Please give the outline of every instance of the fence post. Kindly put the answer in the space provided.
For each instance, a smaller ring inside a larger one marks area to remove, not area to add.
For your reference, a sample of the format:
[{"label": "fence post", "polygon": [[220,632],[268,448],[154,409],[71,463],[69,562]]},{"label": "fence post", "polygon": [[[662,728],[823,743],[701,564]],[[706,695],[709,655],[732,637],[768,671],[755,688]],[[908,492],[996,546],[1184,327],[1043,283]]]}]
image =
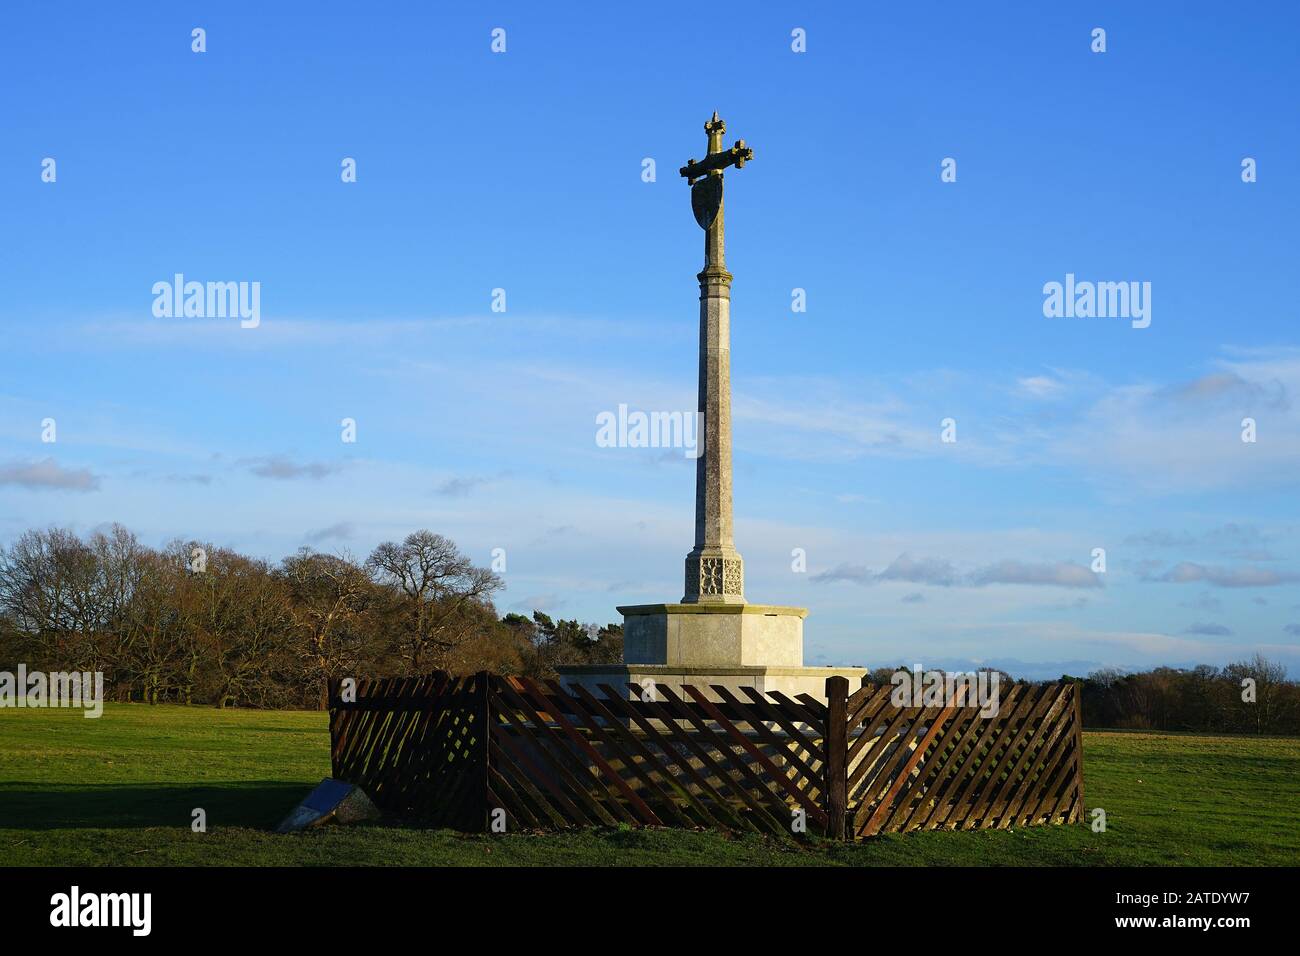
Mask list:
[{"label": "fence post", "polygon": [[1083,767],[1082,708],[1081,710],[1082,682],[1076,681],[1073,686],[1074,698],[1073,714],[1074,724],[1073,730],[1075,753],[1075,784],[1078,796],[1078,811],[1075,821],[1066,822],[1077,822],[1085,819]]},{"label": "fence post", "polygon": [[489,671],[483,670],[475,673],[475,686],[479,735],[475,738],[479,748],[480,772],[479,786],[477,796],[480,803],[480,818],[483,832],[491,832],[491,815],[493,809],[487,796],[491,790],[490,775],[490,745],[492,721],[490,683],[492,676]]},{"label": "fence post", "polygon": [[847,790],[847,713],[848,679],[842,676],[833,676],[826,679],[825,689],[828,707],[824,737],[825,755],[825,784],[827,823],[826,837],[842,840],[846,838]]}]

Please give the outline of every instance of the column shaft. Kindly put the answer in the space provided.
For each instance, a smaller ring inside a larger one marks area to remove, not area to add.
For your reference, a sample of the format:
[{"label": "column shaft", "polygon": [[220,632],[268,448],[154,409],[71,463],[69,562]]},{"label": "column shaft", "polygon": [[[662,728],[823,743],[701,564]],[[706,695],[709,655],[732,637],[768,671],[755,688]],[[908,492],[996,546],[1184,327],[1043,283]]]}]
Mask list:
[{"label": "column shaft", "polygon": [[700,286],[700,315],[698,409],[702,416],[701,452],[696,462],[695,546],[686,559],[686,587],[683,602],[743,603],[743,563],[734,546],[733,527],[730,368],[730,288],[732,277],[725,269],[722,208],[706,233],[706,263],[698,278]]}]

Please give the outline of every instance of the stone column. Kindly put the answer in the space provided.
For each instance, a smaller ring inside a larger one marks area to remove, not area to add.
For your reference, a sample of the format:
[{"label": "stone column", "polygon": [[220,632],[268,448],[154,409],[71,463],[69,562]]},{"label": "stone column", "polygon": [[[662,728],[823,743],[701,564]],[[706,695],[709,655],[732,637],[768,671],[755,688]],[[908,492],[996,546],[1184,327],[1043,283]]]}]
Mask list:
[{"label": "stone column", "polygon": [[706,231],[705,268],[697,277],[700,285],[700,319],[698,409],[702,416],[701,452],[696,461],[695,545],[685,560],[685,592],[682,603],[743,603],[743,561],[734,546],[733,529],[730,368],[729,339],[731,274],[725,269],[723,211],[721,202],[715,219]]}]

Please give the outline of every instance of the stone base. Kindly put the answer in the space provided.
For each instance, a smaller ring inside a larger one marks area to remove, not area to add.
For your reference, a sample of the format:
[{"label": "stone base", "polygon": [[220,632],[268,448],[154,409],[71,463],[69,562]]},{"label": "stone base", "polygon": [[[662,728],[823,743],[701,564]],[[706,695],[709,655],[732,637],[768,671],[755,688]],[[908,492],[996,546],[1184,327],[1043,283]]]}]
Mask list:
[{"label": "stone base", "polygon": [[752,604],[680,603],[627,606],[617,608],[624,615],[624,662],[629,665],[658,665],[689,668],[800,668],[803,663],[803,622],[808,610],[801,608]]},{"label": "stone base", "polygon": [[580,665],[559,667],[560,681],[564,686],[581,685],[600,697],[599,685],[606,684],[619,691],[627,691],[630,700],[634,692],[626,687],[629,682],[643,688],[651,680],[655,686],[666,686],[681,698],[690,699],[680,687],[687,683],[706,690],[710,699],[719,701],[721,696],[708,689],[713,685],[721,685],[734,693],[743,701],[749,700],[738,688],[746,685],[764,693],[775,690],[793,698],[802,693],[825,702],[825,682],[828,677],[841,676],[848,680],[850,694],[858,689],[867,670],[859,667],[786,667],[764,666],[738,667],[691,667],[626,664],[622,665]]}]

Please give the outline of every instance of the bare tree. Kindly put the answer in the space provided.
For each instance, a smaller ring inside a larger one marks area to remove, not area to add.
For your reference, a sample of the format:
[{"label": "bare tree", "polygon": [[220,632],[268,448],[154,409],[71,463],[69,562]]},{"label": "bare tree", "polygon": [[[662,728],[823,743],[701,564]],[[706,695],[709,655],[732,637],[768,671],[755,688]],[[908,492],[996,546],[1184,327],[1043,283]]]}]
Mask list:
[{"label": "bare tree", "polygon": [[98,644],[103,615],[100,600],[100,582],[95,553],[70,530],[52,528],[44,531],[27,531],[0,555],[0,605],[27,634],[42,655],[78,669],[98,670],[101,656]]},{"label": "bare tree", "polygon": [[376,586],[364,570],[348,557],[322,554],[305,547],[296,554],[283,560],[279,572],[287,587],[291,612],[299,637],[298,651],[307,681],[315,687],[315,693],[322,707],[327,705],[329,679],[357,673],[368,655],[365,614],[380,601]]},{"label": "bare tree", "polygon": [[418,673],[447,664],[455,648],[474,634],[481,620],[474,611],[490,604],[491,596],[504,585],[501,579],[489,570],[474,566],[448,538],[421,529],[409,535],[400,543],[386,542],[376,547],[366,562],[366,567],[378,583],[390,588],[397,598],[402,626],[395,638],[399,655],[409,672]]},{"label": "bare tree", "polygon": [[1255,699],[1253,704],[1235,703],[1238,712],[1245,711],[1244,729],[1258,734],[1279,732],[1285,719],[1293,715],[1295,707],[1295,693],[1289,693],[1285,665],[1271,661],[1257,652],[1250,661],[1230,664],[1224,670],[1224,676],[1240,688],[1246,679],[1254,680]]}]

